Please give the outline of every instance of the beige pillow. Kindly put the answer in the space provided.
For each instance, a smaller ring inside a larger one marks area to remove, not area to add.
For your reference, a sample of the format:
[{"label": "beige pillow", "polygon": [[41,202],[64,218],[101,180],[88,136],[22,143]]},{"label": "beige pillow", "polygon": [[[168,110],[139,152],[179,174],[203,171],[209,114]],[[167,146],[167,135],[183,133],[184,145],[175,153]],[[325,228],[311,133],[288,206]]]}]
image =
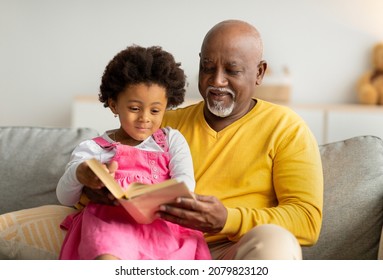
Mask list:
[{"label": "beige pillow", "polygon": [[59,254],[60,248],[66,233],[59,226],[62,221],[67,215],[77,211],[73,208],[57,205],[48,205],[39,207],[21,210],[0,215],[0,259],[19,259],[30,260],[57,259]]}]

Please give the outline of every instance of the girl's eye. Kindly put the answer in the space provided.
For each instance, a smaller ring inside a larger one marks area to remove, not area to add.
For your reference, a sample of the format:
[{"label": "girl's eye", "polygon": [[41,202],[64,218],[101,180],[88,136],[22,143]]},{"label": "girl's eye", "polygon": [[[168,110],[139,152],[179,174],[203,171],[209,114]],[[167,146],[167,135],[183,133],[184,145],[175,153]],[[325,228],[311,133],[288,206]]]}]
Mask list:
[{"label": "girl's eye", "polygon": [[153,109],[151,110],[152,114],[156,114],[160,113],[160,110],[158,109]]},{"label": "girl's eye", "polygon": [[129,110],[133,112],[138,112],[139,110],[139,108],[137,107],[130,107]]}]

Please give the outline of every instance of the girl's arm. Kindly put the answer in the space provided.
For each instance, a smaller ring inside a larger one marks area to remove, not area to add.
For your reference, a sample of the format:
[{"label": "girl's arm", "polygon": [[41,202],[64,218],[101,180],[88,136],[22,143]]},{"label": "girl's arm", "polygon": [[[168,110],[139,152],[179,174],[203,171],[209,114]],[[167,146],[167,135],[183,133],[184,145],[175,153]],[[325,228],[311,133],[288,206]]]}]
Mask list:
[{"label": "girl's arm", "polygon": [[194,172],[193,163],[189,147],[187,142],[183,135],[177,130],[167,127],[166,129],[168,140],[169,145],[170,163],[169,162],[170,177],[178,180],[179,181],[184,181],[185,183],[191,191],[194,191],[195,185]]},{"label": "girl's arm", "polygon": [[79,144],[75,149],[72,154],[69,162],[66,167],[65,171],[63,175],[60,179],[57,186],[56,190],[56,194],[58,199],[60,203],[64,205],[71,206],[77,204],[80,199],[82,192],[84,186],[79,181],[76,175],[77,167],[87,159],[96,158],[102,162],[108,162],[111,158],[113,156],[113,152],[104,150],[92,140],[86,140]]}]

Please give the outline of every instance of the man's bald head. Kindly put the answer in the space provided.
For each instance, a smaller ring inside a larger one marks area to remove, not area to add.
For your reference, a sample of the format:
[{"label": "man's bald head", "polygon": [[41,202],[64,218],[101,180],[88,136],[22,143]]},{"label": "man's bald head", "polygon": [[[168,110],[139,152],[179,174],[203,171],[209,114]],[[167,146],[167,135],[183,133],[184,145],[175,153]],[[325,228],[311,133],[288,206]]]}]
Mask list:
[{"label": "man's bald head", "polygon": [[254,49],[257,53],[258,58],[261,59],[263,52],[263,45],[262,40],[260,34],[256,28],[250,24],[244,21],[238,20],[227,20],[220,22],[211,28],[205,36],[201,48],[201,52],[206,45],[210,44],[212,40],[216,40],[218,38],[225,40],[233,40],[246,38],[249,44],[253,45]]}]

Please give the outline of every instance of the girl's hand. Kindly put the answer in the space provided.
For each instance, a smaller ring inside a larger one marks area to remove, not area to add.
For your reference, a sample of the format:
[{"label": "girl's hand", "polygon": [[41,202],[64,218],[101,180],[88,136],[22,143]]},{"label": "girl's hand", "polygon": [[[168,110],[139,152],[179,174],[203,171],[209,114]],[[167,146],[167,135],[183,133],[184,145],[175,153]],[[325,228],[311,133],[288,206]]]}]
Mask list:
[{"label": "girl's hand", "polygon": [[[101,181],[89,167],[87,163],[83,162],[78,166],[76,170],[76,174],[77,178],[81,184],[90,188],[95,189],[100,189],[105,186],[104,185]],[[103,165],[106,171],[108,171],[114,178],[114,174],[118,167],[118,163],[114,161],[113,161],[108,164]]]},{"label": "girl's hand", "polygon": [[117,205],[119,204],[117,200],[114,197],[108,190],[106,187],[99,189],[94,189],[84,186],[83,189],[83,193],[91,202],[100,204],[113,205]]}]

